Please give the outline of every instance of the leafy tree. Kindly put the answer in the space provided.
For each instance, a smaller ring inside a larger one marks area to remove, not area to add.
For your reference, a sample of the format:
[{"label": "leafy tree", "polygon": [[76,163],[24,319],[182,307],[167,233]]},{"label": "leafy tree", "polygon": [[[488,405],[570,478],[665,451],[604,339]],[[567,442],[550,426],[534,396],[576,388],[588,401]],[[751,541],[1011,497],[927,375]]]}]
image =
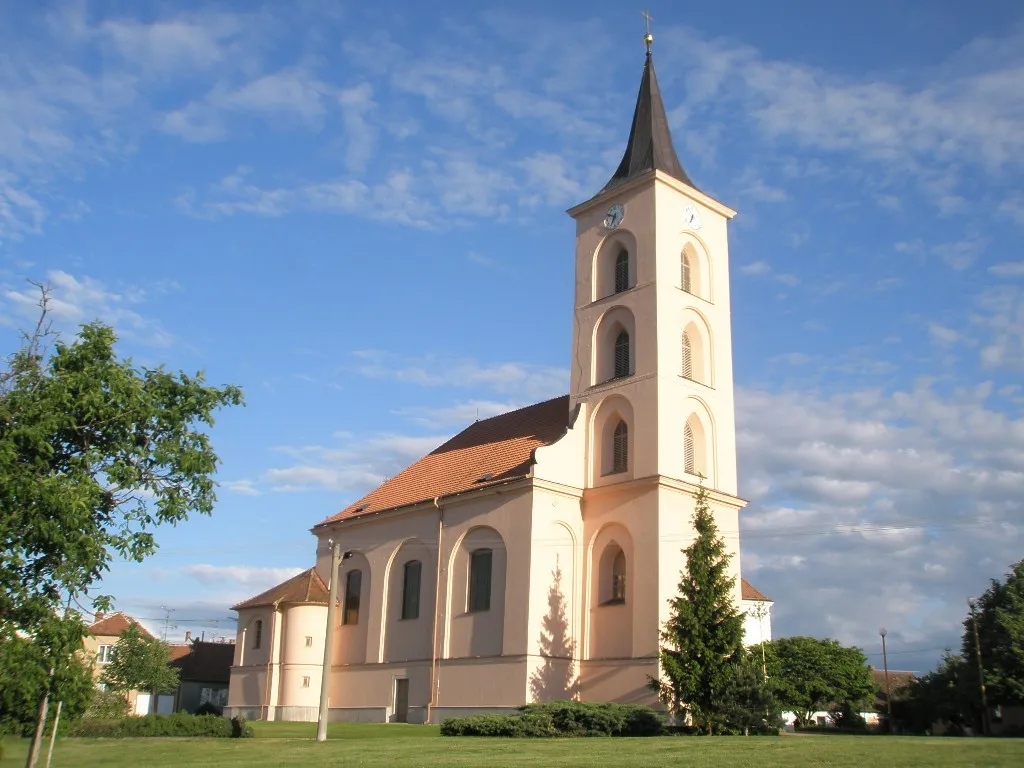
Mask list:
[{"label": "leafy tree", "polygon": [[179,670],[170,666],[170,649],[167,644],[142,632],[136,625],[132,625],[122,633],[112,649],[111,661],[105,668],[101,680],[114,690],[124,693],[131,691],[144,691],[165,692],[172,691],[178,686]]},{"label": "leafy tree", "polygon": [[795,713],[801,723],[807,723],[814,712],[843,707],[857,711],[869,705],[876,693],[870,670],[862,650],[855,647],[845,647],[835,640],[796,636],[773,640],[765,645],[768,673],[775,695],[782,707]]},{"label": "leafy tree", "polygon": [[[0,621],[33,635],[51,617],[58,614],[64,596],[81,597],[102,577],[115,555],[138,562],[157,549],[152,531],[158,524],[183,522],[192,513],[210,514],[215,500],[213,474],[219,461],[203,428],[212,424],[214,410],[243,401],[238,387],[206,387],[202,374],[171,373],[161,368],[138,367],[116,355],[114,330],[98,322],[83,326],[73,342],[53,341],[46,322],[47,290],[42,291],[40,323],[0,371],[0,550]],[[109,598],[96,598],[95,607],[109,608]],[[73,624],[81,638],[85,626],[77,619]]]},{"label": "leafy tree", "polygon": [[722,689],[717,693],[716,708],[728,727],[747,734],[752,730],[758,732],[773,729],[777,730],[781,723],[781,713],[772,691],[765,678],[759,651],[755,653],[745,653],[733,664],[727,665],[729,674]]},{"label": "leafy tree", "polygon": [[978,692],[968,671],[968,666],[962,657],[947,650],[936,668],[893,694],[893,720],[899,728],[916,733],[928,731],[934,723],[942,723],[955,732],[962,731],[964,727],[974,720],[975,712],[979,707]]},{"label": "leafy tree", "polygon": [[659,656],[665,679],[649,679],[650,687],[657,692],[663,703],[677,716],[689,714],[695,726],[702,732],[713,733],[724,719],[718,698],[733,677],[730,668],[743,654],[743,633],[742,616],[733,602],[734,578],[729,575],[730,557],[719,534],[708,501],[708,491],[701,485],[697,492],[693,521],[696,537],[690,546],[684,549],[686,567],[681,573],[678,595],[670,600],[670,616],[661,634],[662,646]]},{"label": "leafy tree", "polygon": [[[79,654],[58,652],[54,654],[49,646],[55,642],[59,645],[68,640],[59,636],[62,623],[57,619],[54,626],[45,626],[34,641],[9,632],[0,634],[0,732],[27,735],[31,732],[37,716],[40,694],[52,683],[52,695],[63,702],[61,719],[74,720],[89,706],[95,689],[90,665],[83,660]],[[55,671],[51,682],[50,676],[51,665]]]},{"label": "leafy tree", "polygon": [[[1012,566],[1003,582],[993,579],[988,590],[975,602],[974,611],[976,618],[989,705],[1024,705],[1024,559]],[[975,643],[972,617],[969,613],[963,622],[962,654],[965,665],[964,673],[975,692],[979,690]],[[981,710],[979,699],[976,709]],[[980,699],[980,693],[974,697]]]}]

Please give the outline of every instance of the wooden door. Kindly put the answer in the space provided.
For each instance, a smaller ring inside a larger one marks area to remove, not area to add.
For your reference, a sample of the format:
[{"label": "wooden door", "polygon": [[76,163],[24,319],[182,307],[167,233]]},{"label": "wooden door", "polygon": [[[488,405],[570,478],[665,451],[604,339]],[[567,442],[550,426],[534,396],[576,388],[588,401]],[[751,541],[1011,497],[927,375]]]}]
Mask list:
[{"label": "wooden door", "polygon": [[395,679],[394,702],[394,713],[393,722],[408,723],[409,685],[409,679]]}]

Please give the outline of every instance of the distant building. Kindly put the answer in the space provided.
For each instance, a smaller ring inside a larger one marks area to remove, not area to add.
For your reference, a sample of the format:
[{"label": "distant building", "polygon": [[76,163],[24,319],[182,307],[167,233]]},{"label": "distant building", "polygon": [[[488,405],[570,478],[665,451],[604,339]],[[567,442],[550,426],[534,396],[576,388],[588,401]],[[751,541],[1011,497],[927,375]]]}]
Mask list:
[{"label": "distant building", "polygon": [[[152,634],[137,620],[124,612],[119,611],[110,615],[100,612],[95,613],[93,623],[88,626],[86,635],[83,639],[83,650],[87,658],[94,661],[93,677],[99,687],[105,687],[100,681],[107,664],[110,662],[113,649],[122,633],[133,625],[146,637],[153,638]],[[168,714],[173,711],[174,696],[170,694],[160,694],[155,703],[151,692],[139,691],[130,691],[127,695],[130,712],[141,715],[157,712]]]},{"label": "distant building", "polygon": [[[736,456],[727,224],[736,212],[698,189],[677,159],[651,56],[648,51],[626,150],[617,170],[597,195],[568,211],[575,221],[575,291],[564,332],[572,340],[570,394],[475,423],[355,503],[316,526],[316,566],[241,605],[227,712],[268,719],[315,720],[320,691],[328,584],[333,577],[340,586],[329,680],[330,719],[423,722],[476,712],[507,712],[527,702],[569,698],[656,704],[647,679],[658,675],[660,635],[685,561],[680,551],[693,540],[694,495],[702,483],[730,556],[736,607],[767,608],[765,617],[747,622],[748,642],[770,636],[770,601],[741,580]],[[347,557],[332,575],[331,541],[339,542]],[[528,332],[519,317],[509,319],[516,333]],[[454,320],[449,308],[441,323]]]},{"label": "distant building", "polygon": [[234,643],[206,642],[197,639],[182,645],[173,645],[170,666],[179,670],[179,687],[175,694],[174,710],[195,713],[197,709],[206,704],[222,709],[227,705],[230,673],[235,651]]}]

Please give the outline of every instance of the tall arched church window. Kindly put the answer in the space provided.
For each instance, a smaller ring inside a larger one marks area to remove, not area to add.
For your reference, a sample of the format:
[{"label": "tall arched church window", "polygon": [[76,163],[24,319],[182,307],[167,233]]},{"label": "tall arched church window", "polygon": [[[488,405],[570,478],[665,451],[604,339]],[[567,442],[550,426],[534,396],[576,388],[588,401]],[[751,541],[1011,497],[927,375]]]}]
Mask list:
[{"label": "tall arched church window", "polygon": [[692,293],[691,286],[691,265],[689,255],[688,257],[684,252],[681,257],[681,289],[689,293]]},{"label": "tall arched church window", "polygon": [[621,249],[617,257],[615,264],[615,293],[626,291],[629,287],[629,255],[627,250]]},{"label": "tall arched church window", "polygon": [[346,582],[344,609],[342,619],[343,625],[358,625],[361,593],[361,570],[354,570],[347,573]]},{"label": "tall arched church window", "polygon": [[615,342],[614,359],[614,374],[615,378],[630,376],[630,339],[628,331],[622,330],[618,335]]},{"label": "tall arched church window", "polygon": [[493,551],[489,548],[474,550],[470,556],[470,567],[468,591],[468,612],[479,612],[491,610],[491,592]]},{"label": "tall arched church window", "polygon": [[420,598],[422,565],[420,561],[415,560],[405,563],[403,577],[403,589],[401,619],[419,619],[419,604]]},{"label": "tall arched church window", "polygon": [[628,468],[628,428],[625,421],[620,421],[614,430],[613,437],[612,473],[626,472]]},{"label": "tall arched church window", "polygon": [[612,569],[611,602],[625,602],[626,596],[626,560],[624,552],[620,549],[613,559]]},{"label": "tall arched church window", "polygon": [[684,331],[682,338],[682,376],[688,379],[693,379],[693,359],[692,348],[690,338],[688,333]]},{"label": "tall arched church window", "polygon": [[687,423],[684,428],[684,469],[686,473],[692,474],[696,474],[695,467],[695,454],[694,435],[691,426]]}]

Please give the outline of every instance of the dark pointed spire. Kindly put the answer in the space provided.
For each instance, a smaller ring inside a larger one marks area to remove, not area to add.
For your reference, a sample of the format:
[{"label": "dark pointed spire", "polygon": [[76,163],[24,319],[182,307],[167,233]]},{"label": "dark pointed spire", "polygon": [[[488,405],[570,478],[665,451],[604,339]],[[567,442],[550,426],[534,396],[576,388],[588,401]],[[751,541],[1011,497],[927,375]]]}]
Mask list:
[{"label": "dark pointed spire", "polygon": [[648,48],[642,79],[626,149],[620,165],[601,192],[606,191],[652,170],[659,170],[692,187],[696,188],[679,161],[675,151],[650,51],[650,41],[645,38]]}]

